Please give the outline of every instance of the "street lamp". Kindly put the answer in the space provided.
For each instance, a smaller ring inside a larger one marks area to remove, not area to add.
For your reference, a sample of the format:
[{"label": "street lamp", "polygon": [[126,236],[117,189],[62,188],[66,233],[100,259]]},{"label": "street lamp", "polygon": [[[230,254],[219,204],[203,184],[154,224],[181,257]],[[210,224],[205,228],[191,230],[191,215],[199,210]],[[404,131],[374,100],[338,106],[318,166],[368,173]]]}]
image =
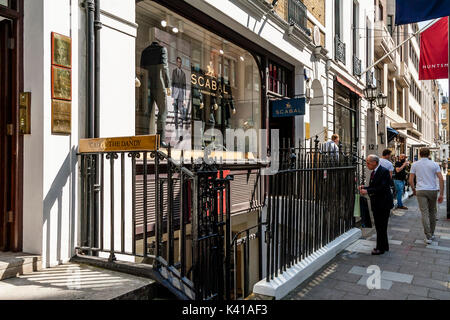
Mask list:
[{"label": "street lamp", "polygon": [[380,122],[383,121],[382,132],[380,132],[381,144],[384,144],[383,137],[385,133],[384,125],[385,125],[384,115],[383,111],[387,104],[387,96],[385,96],[380,92],[377,96],[376,98],[377,104],[381,111]]},{"label": "street lamp", "polygon": [[364,95],[366,99],[366,100],[370,102],[370,109],[373,109],[373,103],[377,98],[377,93],[378,89],[375,87],[371,85],[368,85],[364,90]]},{"label": "street lamp", "polygon": [[378,107],[381,109],[381,113],[383,114],[383,111],[387,104],[387,96],[384,95],[380,92],[376,98]]}]

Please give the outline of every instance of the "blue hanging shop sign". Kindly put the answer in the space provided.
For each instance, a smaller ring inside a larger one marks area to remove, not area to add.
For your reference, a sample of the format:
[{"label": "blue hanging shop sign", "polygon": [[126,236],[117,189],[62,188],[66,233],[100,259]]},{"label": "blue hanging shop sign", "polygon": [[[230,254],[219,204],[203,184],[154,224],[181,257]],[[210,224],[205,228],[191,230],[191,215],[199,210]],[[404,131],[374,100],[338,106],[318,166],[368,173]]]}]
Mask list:
[{"label": "blue hanging shop sign", "polygon": [[271,100],[272,114],[273,117],[288,117],[305,115],[305,108],[306,100],[303,96],[302,98],[298,98],[278,100]]}]

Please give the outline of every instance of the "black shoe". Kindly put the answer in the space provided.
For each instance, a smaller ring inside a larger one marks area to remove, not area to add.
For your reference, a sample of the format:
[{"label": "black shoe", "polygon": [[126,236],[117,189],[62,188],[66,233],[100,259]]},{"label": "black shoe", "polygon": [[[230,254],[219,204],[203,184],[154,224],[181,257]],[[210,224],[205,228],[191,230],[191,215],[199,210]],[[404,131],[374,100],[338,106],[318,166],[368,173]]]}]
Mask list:
[{"label": "black shoe", "polygon": [[168,148],[168,144],[167,143],[162,141],[161,143],[160,141],[160,146],[163,148]]},{"label": "black shoe", "polygon": [[371,254],[374,255],[379,255],[384,254],[385,251],[377,250],[379,249],[375,249],[373,250],[372,250]]}]

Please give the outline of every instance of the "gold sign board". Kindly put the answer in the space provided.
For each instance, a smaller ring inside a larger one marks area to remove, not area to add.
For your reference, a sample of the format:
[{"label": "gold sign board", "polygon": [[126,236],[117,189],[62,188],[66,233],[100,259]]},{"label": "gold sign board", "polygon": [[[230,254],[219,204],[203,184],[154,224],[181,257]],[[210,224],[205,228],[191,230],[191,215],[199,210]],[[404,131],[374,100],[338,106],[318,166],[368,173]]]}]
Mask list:
[{"label": "gold sign board", "polygon": [[71,101],[55,100],[54,98],[52,101],[52,119],[51,126],[52,134],[56,134],[69,135],[71,134]]},{"label": "gold sign board", "polygon": [[146,135],[144,136],[123,137],[115,138],[104,138],[84,139],[80,139],[79,146],[79,152],[82,153],[110,152],[118,152],[141,151],[156,151],[159,147],[159,135]]}]

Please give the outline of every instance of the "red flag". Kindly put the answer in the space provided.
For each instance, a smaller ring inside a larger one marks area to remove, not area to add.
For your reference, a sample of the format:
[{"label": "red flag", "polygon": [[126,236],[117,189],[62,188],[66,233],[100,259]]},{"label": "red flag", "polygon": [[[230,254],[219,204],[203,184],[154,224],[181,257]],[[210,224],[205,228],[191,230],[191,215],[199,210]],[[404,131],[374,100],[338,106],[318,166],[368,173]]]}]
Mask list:
[{"label": "red flag", "polygon": [[420,42],[420,49],[419,80],[448,79],[448,17],[444,17],[423,32],[421,33]]}]

